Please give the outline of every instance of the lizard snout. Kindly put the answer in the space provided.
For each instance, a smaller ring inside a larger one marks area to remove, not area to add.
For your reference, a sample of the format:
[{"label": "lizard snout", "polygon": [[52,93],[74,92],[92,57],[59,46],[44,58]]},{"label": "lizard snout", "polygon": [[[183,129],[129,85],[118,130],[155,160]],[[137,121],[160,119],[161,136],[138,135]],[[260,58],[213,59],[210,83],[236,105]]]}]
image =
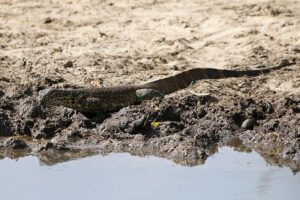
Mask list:
[{"label": "lizard snout", "polygon": [[40,91],[39,90],[38,103],[40,106],[47,105],[47,103],[49,103],[52,99],[53,94],[52,96],[53,92],[54,93],[56,89],[54,88],[46,88],[48,89],[44,89]]}]

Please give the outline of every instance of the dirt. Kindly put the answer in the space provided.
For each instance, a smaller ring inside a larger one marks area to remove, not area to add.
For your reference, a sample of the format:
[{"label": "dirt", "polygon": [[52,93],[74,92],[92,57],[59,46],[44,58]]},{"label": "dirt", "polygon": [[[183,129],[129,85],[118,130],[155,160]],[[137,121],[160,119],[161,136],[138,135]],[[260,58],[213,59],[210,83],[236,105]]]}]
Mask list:
[{"label": "dirt", "polygon": [[[300,4],[296,1],[268,1],[264,0],[230,1],[219,0],[209,1],[91,1],[29,1],[0,1],[0,157],[16,158],[32,154],[38,156],[43,164],[52,164],[100,153],[119,152],[129,152],[135,155],[153,155],[170,159],[180,164],[192,166],[204,163],[208,156],[217,152],[217,147],[223,145],[233,146],[240,151],[258,151],[268,163],[287,166],[295,172],[300,170],[300,25]],[[186,89],[174,93],[164,98],[157,98],[124,108],[117,112],[104,114],[100,117],[88,116],[65,107],[47,107],[40,109],[37,105],[37,95],[40,90],[48,87],[67,88],[102,87],[145,83],[175,74],[185,70],[197,67],[207,67],[238,70],[257,69],[274,66],[284,60],[295,60],[296,64],[267,74],[254,77],[231,78],[215,80],[200,80]]]}]

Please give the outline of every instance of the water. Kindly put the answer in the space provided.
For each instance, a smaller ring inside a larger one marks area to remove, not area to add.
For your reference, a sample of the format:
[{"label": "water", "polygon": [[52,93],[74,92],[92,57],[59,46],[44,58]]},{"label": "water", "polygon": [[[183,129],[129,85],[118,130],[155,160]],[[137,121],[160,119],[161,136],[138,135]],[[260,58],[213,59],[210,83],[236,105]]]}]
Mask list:
[{"label": "water", "polygon": [[296,200],[300,199],[300,173],[294,175],[289,168],[268,165],[256,152],[246,153],[236,152],[230,147],[221,147],[219,152],[208,158],[205,164],[194,167],[187,167],[176,164],[169,160],[150,156],[144,157],[132,156],[128,153],[110,154],[106,156],[97,155],[52,165],[41,165],[36,157],[31,156],[23,157],[16,161],[6,158],[0,161],[0,185],[1,199],[7,199],[11,200],[18,199],[38,200],[69,199],[75,200],[90,199],[126,199],[134,200],[147,199],[151,200],[199,199],[266,199],[275,200],[283,199]]}]

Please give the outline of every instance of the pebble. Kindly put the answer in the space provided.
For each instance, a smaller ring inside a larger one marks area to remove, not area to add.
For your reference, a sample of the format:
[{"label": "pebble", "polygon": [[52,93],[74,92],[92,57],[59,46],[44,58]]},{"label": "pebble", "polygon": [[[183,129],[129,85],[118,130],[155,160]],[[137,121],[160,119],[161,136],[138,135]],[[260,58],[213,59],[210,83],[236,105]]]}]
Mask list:
[{"label": "pebble", "polygon": [[68,27],[75,25],[74,24],[72,21],[68,20],[63,22],[63,26]]},{"label": "pebble", "polygon": [[53,20],[52,18],[48,17],[44,19],[44,23],[47,24],[51,23]]},{"label": "pebble", "polygon": [[69,61],[64,64],[64,68],[72,68],[73,66],[73,62],[71,61]]},{"label": "pebble", "polygon": [[242,128],[246,130],[249,130],[253,129],[254,125],[254,120],[252,119],[246,119],[242,124]]}]

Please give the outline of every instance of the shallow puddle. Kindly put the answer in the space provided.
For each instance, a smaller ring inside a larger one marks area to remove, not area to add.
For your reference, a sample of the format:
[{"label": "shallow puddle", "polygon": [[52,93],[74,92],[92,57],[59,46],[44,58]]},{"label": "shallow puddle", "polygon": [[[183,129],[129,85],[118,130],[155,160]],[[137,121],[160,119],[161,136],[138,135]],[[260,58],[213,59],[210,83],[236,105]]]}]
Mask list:
[{"label": "shallow puddle", "polygon": [[97,155],[54,165],[41,165],[36,157],[31,156],[23,157],[16,161],[6,158],[0,161],[0,174],[1,180],[0,185],[1,199],[41,199],[45,200],[60,199],[138,199],[171,199],[232,199],[300,199],[300,173],[295,174],[288,168],[268,165],[256,152],[247,153],[235,152],[231,147],[220,147],[219,152],[208,158],[204,165],[189,167],[178,165],[169,160],[150,156],[144,157],[132,156],[128,153],[110,154],[106,156]]}]

